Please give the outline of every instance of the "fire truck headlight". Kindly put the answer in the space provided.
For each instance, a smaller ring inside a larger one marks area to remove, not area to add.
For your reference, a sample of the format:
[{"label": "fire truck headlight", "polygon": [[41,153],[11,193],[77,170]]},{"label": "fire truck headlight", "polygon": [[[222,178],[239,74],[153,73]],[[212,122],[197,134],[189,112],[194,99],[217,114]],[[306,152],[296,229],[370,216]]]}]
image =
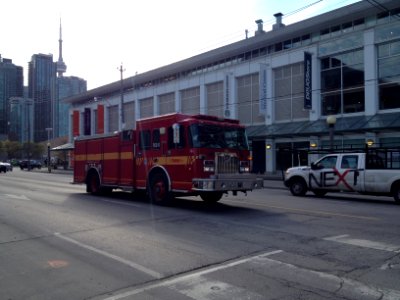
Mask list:
[{"label": "fire truck headlight", "polygon": [[210,160],[205,160],[203,163],[203,168],[204,172],[214,172],[215,170],[215,165],[214,161]]},{"label": "fire truck headlight", "polygon": [[250,171],[250,162],[248,161],[240,161],[240,172],[243,173],[249,173]]}]

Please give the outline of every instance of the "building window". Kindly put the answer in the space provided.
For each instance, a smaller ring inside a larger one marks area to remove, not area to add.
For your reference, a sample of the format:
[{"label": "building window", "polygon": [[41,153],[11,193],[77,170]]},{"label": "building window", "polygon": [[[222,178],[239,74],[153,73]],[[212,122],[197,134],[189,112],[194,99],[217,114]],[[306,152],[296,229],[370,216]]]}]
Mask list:
[{"label": "building window", "polygon": [[223,93],[224,95],[223,88],[223,82],[219,82],[215,83],[209,84],[206,87],[207,98],[207,102],[208,114],[211,115],[219,117],[224,117],[223,112],[224,108],[223,104]]},{"label": "building window", "polygon": [[304,67],[303,63],[298,63],[296,64],[290,65],[274,69],[274,88],[275,96],[274,101],[275,121],[290,121],[296,119],[308,118],[308,111],[303,109],[304,99]]},{"label": "building window", "polygon": [[200,89],[201,88],[197,87],[195,88],[187,89],[181,91],[181,107],[182,113],[191,115],[200,113]]},{"label": "building window", "polygon": [[264,122],[264,116],[260,115],[259,108],[260,103],[259,98],[259,74],[257,73],[255,74],[247,75],[242,77],[238,77],[237,81],[238,117],[241,122],[245,124],[249,124],[260,123]]},{"label": "building window", "polygon": [[321,103],[322,115],[339,114],[362,112],[365,110],[364,91],[364,74],[363,51],[359,50],[328,57],[321,59]]},{"label": "building window", "polygon": [[162,115],[170,113],[175,112],[175,93],[171,93],[167,94],[161,95],[159,97],[159,114]]},{"label": "building window", "polygon": [[134,129],[135,127],[135,102],[131,101],[133,102],[128,102],[123,104],[124,109],[123,110],[124,115],[125,129]]},{"label": "building window", "polygon": [[379,109],[391,109],[400,108],[400,103],[399,99],[400,91],[400,41],[390,43],[381,45],[378,46],[378,66],[379,88]]},{"label": "building window", "polygon": [[153,97],[148,97],[150,98],[142,99],[139,101],[140,113],[140,118],[145,118],[154,116],[153,115]]},{"label": "building window", "polygon": [[118,131],[118,121],[119,123],[118,112],[119,108],[118,105],[114,105],[116,106],[110,106],[109,105],[108,110],[108,132],[113,132]]}]

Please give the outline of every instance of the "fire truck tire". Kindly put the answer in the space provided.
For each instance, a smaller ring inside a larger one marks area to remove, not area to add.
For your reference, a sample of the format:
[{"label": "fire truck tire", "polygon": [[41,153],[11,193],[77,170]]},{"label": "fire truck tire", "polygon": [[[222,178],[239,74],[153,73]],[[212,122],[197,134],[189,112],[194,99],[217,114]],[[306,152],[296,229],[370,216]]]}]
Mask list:
[{"label": "fire truck tire", "polygon": [[99,194],[100,192],[100,181],[98,175],[95,173],[93,172],[89,174],[87,182],[86,191],[92,194]]},{"label": "fire truck tire", "polygon": [[161,205],[165,205],[169,204],[172,200],[172,195],[169,189],[167,177],[162,173],[159,172],[152,175],[151,174],[149,185],[150,183],[149,189],[149,193],[150,199],[153,204]]},{"label": "fire truck tire", "polygon": [[221,192],[207,192],[209,193],[204,193],[200,194],[201,199],[206,202],[209,203],[215,203],[219,201],[222,197],[223,193]]}]

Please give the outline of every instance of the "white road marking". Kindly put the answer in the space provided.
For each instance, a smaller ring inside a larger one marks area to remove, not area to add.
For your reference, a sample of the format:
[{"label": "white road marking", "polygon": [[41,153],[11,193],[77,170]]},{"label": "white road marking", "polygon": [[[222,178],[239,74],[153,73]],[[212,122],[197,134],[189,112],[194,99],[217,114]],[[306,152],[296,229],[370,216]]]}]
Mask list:
[{"label": "white road marking", "polygon": [[13,199],[20,200],[30,201],[31,199],[30,200],[27,196],[23,195],[5,194],[6,197],[9,198]]},{"label": "white road marking", "polygon": [[345,235],[334,236],[332,237],[324,238],[324,240],[333,241],[341,243],[348,244],[356,246],[378,250],[400,253],[400,246],[398,245],[394,245],[368,240],[351,238],[349,235],[345,234]]},{"label": "white road marking", "polygon": [[192,273],[179,276],[169,279],[163,280],[157,283],[148,285],[147,286],[127,291],[104,299],[105,300],[113,300],[122,299],[134,295],[159,287],[167,287],[172,286],[178,283],[186,281],[200,278],[200,276],[220,270],[224,269],[248,262],[255,259],[259,257],[264,257],[283,252],[280,250],[276,250],[259,255],[242,259],[228,263],[222,264],[208,268],[206,268],[200,271]]},{"label": "white road marking", "polygon": [[59,238],[69,242],[96,253],[112,259],[117,261],[128,266],[141,271],[153,277],[158,278],[162,278],[162,274],[148,268],[136,263],[115,255],[96,248],[85,244],[73,239],[63,235],[59,233],[54,233],[55,236]]},{"label": "white road marking", "polygon": [[259,294],[215,280],[208,280],[204,275],[241,264],[246,263],[253,263],[257,268],[261,268],[276,278],[313,288],[326,291],[344,298],[355,299],[394,300],[400,299],[400,291],[369,286],[354,280],[330,274],[303,268],[287,263],[271,259],[269,256],[282,252],[282,250],[278,250],[209,268],[196,272],[161,281],[156,283],[128,291],[105,298],[105,300],[115,300],[125,298],[142,293],[155,288],[165,287],[170,288],[178,292],[194,299],[208,300],[213,299],[262,299]]}]

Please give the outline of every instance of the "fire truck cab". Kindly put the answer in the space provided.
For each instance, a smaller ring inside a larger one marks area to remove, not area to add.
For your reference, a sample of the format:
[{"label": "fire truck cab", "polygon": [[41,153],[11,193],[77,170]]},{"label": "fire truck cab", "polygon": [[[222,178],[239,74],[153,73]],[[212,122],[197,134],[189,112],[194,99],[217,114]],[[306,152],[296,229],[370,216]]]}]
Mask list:
[{"label": "fire truck cab", "polygon": [[231,191],[235,196],[238,191],[245,192],[262,187],[263,180],[250,173],[251,165],[251,160],[245,128],[237,120],[223,119],[211,116],[199,115],[192,116],[175,113],[167,115],[138,120],[135,129],[115,133],[76,138],[74,142],[75,146],[74,157],[74,183],[85,183],[87,191],[94,194],[120,189],[132,191],[139,190],[145,190],[154,204],[166,204],[172,200],[174,196],[200,196],[205,202],[218,202],[224,193]]}]

